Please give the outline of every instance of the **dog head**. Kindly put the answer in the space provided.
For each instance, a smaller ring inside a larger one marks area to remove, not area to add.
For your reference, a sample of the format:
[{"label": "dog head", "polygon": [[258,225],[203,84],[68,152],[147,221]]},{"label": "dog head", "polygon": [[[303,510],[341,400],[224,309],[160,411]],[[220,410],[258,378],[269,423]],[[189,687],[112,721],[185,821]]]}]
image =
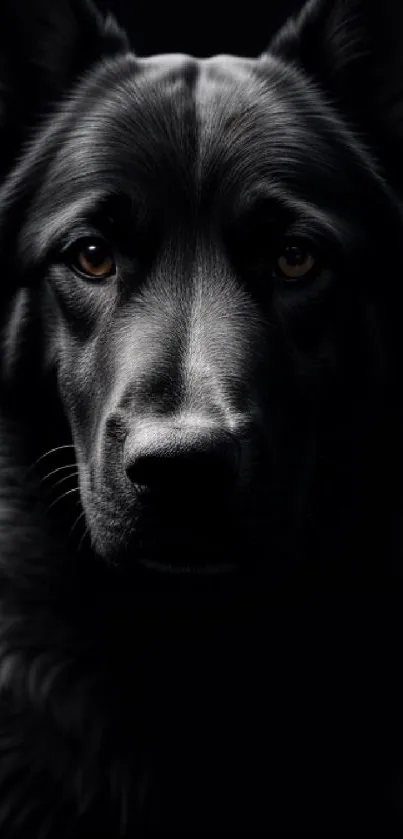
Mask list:
[{"label": "dog head", "polygon": [[219,569],[258,559],[270,566],[305,551],[310,527],[330,540],[340,527],[352,539],[352,526],[366,517],[377,472],[373,444],[385,432],[393,340],[391,290],[402,246],[400,209],[401,53],[402,12],[386,3],[312,2],[279,33],[268,52],[254,60],[223,55],[199,60],[181,54],[137,58],[113,20],[102,21],[89,2],[14,0],[2,10],[1,122],[4,144],[1,202],[2,297],[7,303],[3,332],[3,380],[20,389],[19,358],[29,356],[29,335],[40,336],[40,375],[53,378],[76,451],[81,501],[95,552],[111,562],[145,562]]}]

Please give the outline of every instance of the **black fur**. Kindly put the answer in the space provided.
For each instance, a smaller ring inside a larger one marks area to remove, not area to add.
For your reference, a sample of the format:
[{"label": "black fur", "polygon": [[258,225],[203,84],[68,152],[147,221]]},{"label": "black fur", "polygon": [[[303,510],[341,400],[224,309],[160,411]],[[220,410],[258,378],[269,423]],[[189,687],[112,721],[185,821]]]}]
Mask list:
[{"label": "black fur", "polygon": [[[403,13],[394,4],[340,0],[312,0],[276,37],[268,52],[255,60],[224,56],[201,60],[182,55],[137,58],[113,19],[103,20],[89,0],[3,0],[0,21],[0,301],[2,346],[0,388],[0,836],[4,839],[130,838],[146,832],[341,832],[400,831],[402,756],[400,664],[401,646],[400,282],[403,252],[401,190]],[[103,236],[117,265],[117,275],[96,281],[76,272],[80,240]],[[316,267],[307,277],[289,283],[280,271],[286,242],[297,243]]]}]

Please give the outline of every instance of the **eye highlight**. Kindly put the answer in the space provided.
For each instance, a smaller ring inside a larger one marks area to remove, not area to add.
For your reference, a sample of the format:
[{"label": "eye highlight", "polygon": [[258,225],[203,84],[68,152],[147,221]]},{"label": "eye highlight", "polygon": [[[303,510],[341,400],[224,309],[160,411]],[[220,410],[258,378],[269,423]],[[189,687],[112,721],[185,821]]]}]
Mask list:
[{"label": "eye highlight", "polygon": [[96,280],[103,280],[111,277],[116,274],[116,265],[114,253],[107,241],[101,238],[92,237],[90,238],[82,239],[69,249],[68,256],[66,261],[75,272],[89,279]]},{"label": "eye highlight", "polygon": [[285,242],[281,252],[275,261],[274,268],[275,276],[289,282],[294,282],[306,278],[315,274],[319,267],[317,259],[310,249],[309,244],[295,239],[290,239]]}]

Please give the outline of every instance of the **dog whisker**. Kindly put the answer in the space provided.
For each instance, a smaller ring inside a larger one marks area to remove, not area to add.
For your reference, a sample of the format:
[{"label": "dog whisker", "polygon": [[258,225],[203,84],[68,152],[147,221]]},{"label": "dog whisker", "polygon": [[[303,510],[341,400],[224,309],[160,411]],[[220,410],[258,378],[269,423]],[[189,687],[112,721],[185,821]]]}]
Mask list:
[{"label": "dog whisker", "polygon": [[87,526],[81,538],[77,548],[77,552],[79,552],[80,551],[85,538],[88,536],[89,532],[89,528]]},{"label": "dog whisker", "polygon": [[68,496],[76,492],[80,492],[78,487],[74,487],[74,488],[69,490],[54,500],[47,509],[47,513],[58,503],[64,499]]},{"label": "dog whisker", "polygon": [[53,448],[49,450],[43,454],[33,463],[29,466],[24,476],[25,480],[37,466],[41,462],[46,458],[53,454],[55,454],[63,450],[69,449],[71,448],[75,449],[74,444],[65,444],[67,445],[58,446]]},{"label": "dog whisker", "polygon": [[61,466],[56,469],[53,470],[44,476],[40,481],[41,484],[48,480],[54,475],[60,472],[60,471],[64,471],[68,469],[75,469],[77,464],[73,463]]},{"label": "dog whisker", "polygon": [[76,478],[79,474],[78,470],[65,476],[52,485],[51,488],[53,490],[60,485],[71,479]]},{"label": "dog whisker", "polygon": [[74,531],[79,523],[83,518],[85,515],[85,511],[83,510],[76,518],[69,532],[68,537],[70,539]]}]

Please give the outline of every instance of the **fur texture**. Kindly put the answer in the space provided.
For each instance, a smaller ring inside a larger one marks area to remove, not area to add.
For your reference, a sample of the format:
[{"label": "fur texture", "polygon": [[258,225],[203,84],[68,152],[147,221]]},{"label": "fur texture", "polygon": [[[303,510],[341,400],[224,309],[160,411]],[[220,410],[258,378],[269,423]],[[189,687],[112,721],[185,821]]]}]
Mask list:
[{"label": "fur texture", "polygon": [[0,250],[1,254],[0,499],[0,830],[2,839],[130,839],[148,832],[400,831],[402,753],[400,665],[401,645],[401,368],[399,290],[403,251],[401,191],[403,13],[391,1],[309,0],[299,17],[285,24],[266,53],[254,60],[223,56],[200,60],[177,54],[138,59],[113,19],[103,20],[89,0],[3,0],[0,31]]}]

